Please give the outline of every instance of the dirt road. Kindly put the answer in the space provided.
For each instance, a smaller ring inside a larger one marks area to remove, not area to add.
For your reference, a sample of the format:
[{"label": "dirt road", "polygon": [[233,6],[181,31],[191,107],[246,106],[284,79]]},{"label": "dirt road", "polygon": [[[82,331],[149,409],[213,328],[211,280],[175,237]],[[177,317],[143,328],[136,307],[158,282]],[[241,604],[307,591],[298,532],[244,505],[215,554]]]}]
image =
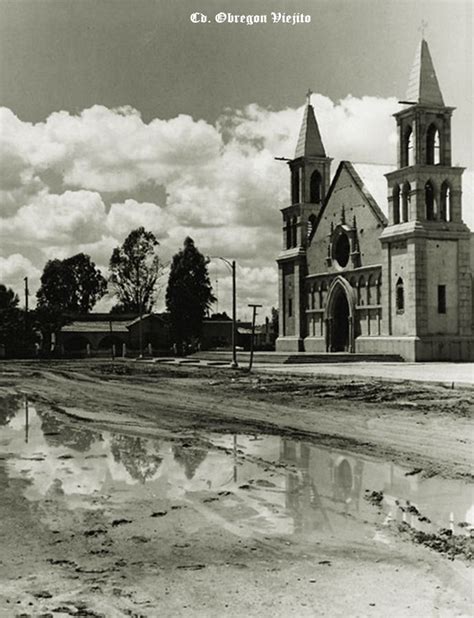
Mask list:
[{"label": "dirt road", "polygon": [[38,404],[55,405],[76,416],[86,418],[97,423],[116,423],[141,432],[148,432],[157,421],[162,428],[189,430],[200,428],[222,430],[281,432],[308,438],[322,444],[338,445],[423,469],[426,474],[472,478],[474,391],[462,388],[453,390],[446,387],[403,382],[398,384],[370,379],[354,379],[312,376],[250,375],[216,368],[168,367],[152,365],[96,363],[82,364],[72,362],[46,366],[19,364],[4,368],[0,384],[4,389],[10,384],[26,393]]},{"label": "dirt road", "polygon": [[[467,525],[460,514],[469,511],[472,456],[472,391],[346,379],[249,375],[214,369],[169,368],[150,365],[70,362],[62,364],[4,363],[0,383],[4,428],[0,427],[0,616],[315,616],[469,616],[472,607],[470,571],[465,556],[451,560],[421,544],[414,544],[410,524],[422,531],[429,517],[449,527],[454,510],[454,537]],[[378,501],[366,500],[372,490],[383,488]]]}]

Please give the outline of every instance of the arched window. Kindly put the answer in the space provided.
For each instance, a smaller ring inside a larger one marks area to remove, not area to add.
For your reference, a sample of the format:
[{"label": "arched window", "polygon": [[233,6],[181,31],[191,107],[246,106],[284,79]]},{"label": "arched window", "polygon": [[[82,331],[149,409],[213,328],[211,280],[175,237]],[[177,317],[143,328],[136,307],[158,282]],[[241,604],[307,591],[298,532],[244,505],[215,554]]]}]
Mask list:
[{"label": "arched window", "polygon": [[286,242],[286,247],[287,249],[291,248],[292,244],[292,226],[291,219],[286,217],[285,222]]},{"label": "arched window", "polygon": [[404,287],[403,280],[399,277],[396,284],[396,310],[398,314],[403,314],[404,312],[405,299],[404,296]]},{"label": "arched window", "polygon": [[357,289],[357,304],[359,305],[363,305],[365,304],[364,293],[366,288],[365,283],[365,279],[362,275],[359,279]]},{"label": "arched window", "polygon": [[297,242],[297,218],[296,216],[292,218],[292,247],[296,247],[298,243]]},{"label": "arched window", "polygon": [[381,299],[381,277],[379,276],[375,283],[376,289],[376,304],[379,305],[380,305]]},{"label": "arched window", "polygon": [[452,214],[451,213],[451,193],[449,183],[446,181],[444,181],[441,186],[440,197],[440,219],[443,221],[451,221]]},{"label": "arched window", "polygon": [[315,287],[314,284],[311,288],[310,297],[310,307],[311,309],[315,309],[316,308],[315,305]]},{"label": "arched window", "polygon": [[311,176],[310,183],[310,203],[319,203],[321,200],[321,184],[322,180],[320,174],[316,169]]},{"label": "arched window", "polygon": [[411,188],[409,183],[405,182],[403,186],[402,195],[402,221],[406,223],[409,219],[410,203],[410,198]]},{"label": "arched window", "polygon": [[413,134],[412,127],[408,126],[405,130],[403,137],[402,154],[402,166],[410,166],[414,164]]},{"label": "arched window", "polygon": [[316,230],[316,222],[317,220],[316,215],[312,214],[313,215],[310,215],[308,219],[307,232],[307,236],[309,241],[311,241],[313,237]]},{"label": "arched window", "polygon": [[294,204],[299,203],[300,199],[299,182],[299,169],[293,169],[291,175],[291,187],[292,203]]},{"label": "arched window", "polygon": [[425,185],[425,199],[426,215],[426,219],[431,221],[435,219],[435,210],[434,189],[431,181],[427,181]]},{"label": "arched window", "polygon": [[429,165],[438,165],[440,162],[440,140],[439,131],[435,124],[431,124],[427,131],[426,144],[426,163]]},{"label": "arched window", "polygon": [[327,298],[327,285],[325,280],[323,280],[320,291],[321,303],[321,308],[323,308]]},{"label": "arched window", "polygon": [[323,307],[323,298],[322,285],[319,285],[317,288],[318,293],[319,307],[321,310]]},{"label": "arched window", "polygon": [[396,224],[400,223],[400,189],[398,185],[395,185],[393,189],[392,199],[393,209],[393,223]]},{"label": "arched window", "polygon": [[370,275],[368,279],[367,288],[367,305],[371,305],[372,303],[372,296],[373,298],[372,292],[374,284],[374,276]]}]

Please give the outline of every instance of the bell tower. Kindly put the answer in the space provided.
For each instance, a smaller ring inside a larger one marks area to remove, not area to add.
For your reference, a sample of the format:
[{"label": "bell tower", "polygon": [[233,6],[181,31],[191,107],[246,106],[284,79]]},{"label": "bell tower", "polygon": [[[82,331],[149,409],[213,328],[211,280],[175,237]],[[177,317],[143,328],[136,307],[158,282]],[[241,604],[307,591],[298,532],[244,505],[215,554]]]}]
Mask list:
[{"label": "bell tower", "polygon": [[290,173],[291,204],[282,209],[283,225],[282,252],[278,255],[279,282],[280,333],[276,343],[277,351],[302,351],[306,320],[305,311],[304,278],[307,274],[306,249],[317,227],[330,182],[330,167],[332,159],[326,155],[311,100],[312,91],[307,92],[305,109],[294,158],[288,161]]},{"label": "bell tower", "polygon": [[472,305],[470,267],[470,232],[462,220],[461,202],[463,168],[452,166],[451,145],[451,119],[454,108],[445,105],[426,39],[422,39],[417,49],[405,100],[399,102],[404,107],[395,114],[398,136],[397,169],[387,174],[389,213],[388,225],[381,236],[384,259],[383,306],[387,308],[386,335],[400,338],[401,344],[411,350],[403,350],[403,356],[412,360],[453,359],[463,357],[462,347],[470,345],[462,339],[472,335]]}]

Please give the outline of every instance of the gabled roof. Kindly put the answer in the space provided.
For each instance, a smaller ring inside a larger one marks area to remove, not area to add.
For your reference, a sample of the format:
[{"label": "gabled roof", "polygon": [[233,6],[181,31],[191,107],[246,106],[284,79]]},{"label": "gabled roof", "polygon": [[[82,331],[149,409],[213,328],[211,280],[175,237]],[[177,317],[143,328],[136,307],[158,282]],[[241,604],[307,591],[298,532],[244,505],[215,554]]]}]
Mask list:
[{"label": "gabled roof", "polygon": [[312,105],[308,103],[305,108],[303,119],[297,144],[295,154],[295,159],[300,157],[311,156],[326,157],[325,151]]},{"label": "gabled roof", "polygon": [[352,163],[348,161],[341,161],[332,180],[324,205],[324,211],[329,201],[332,193],[336,186],[342,170],[346,169],[352,178],[355,184],[367,200],[375,215],[379,219],[382,224],[386,225],[388,221],[387,181],[384,175],[396,169],[396,165],[390,165],[359,163]]},{"label": "gabled roof", "polygon": [[[150,319],[157,320],[164,323],[166,322],[162,315],[153,313],[148,313],[150,314],[143,314],[141,318],[142,322]],[[127,328],[139,322],[140,322],[140,317],[138,317],[135,319],[127,325]]]},{"label": "gabled roof", "polygon": [[406,97],[407,102],[411,102],[424,105],[444,106],[443,97],[439,85],[427,43],[423,38],[416,51],[414,62],[411,72]]},{"label": "gabled roof", "polygon": [[388,222],[388,188],[385,174],[393,171],[398,168],[394,165],[371,164],[363,163],[352,163],[352,167],[360,179],[362,185],[362,189],[365,195],[369,198],[369,202],[373,202],[382,213]]}]

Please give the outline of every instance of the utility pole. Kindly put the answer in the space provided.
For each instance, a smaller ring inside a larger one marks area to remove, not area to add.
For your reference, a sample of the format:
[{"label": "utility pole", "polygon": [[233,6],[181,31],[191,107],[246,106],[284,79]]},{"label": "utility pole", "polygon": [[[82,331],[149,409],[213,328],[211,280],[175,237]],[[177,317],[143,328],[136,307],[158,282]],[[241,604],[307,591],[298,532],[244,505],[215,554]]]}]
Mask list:
[{"label": "utility pole", "polygon": [[25,301],[25,305],[24,328],[24,335],[25,339],[24,340],[25,347],[26,349],[28,335],[27,337],[28,329],[28,321],[29,299],[28,276],[24,277],[24,281],[25,287],[24,286]]},{"label": "utility pole", "polygon": [[238,368],[237,358],[236,351],[236,332],[237,328],[236,305],[236,261],[232,260],[231,266],[232,270],[232,359],[231,368]]},{"label": "utility pole", "polygon": [[248,304],[249,307],[253,308],[252,329],[251,340],[250,357],[248,371],[251,372],[252,367],[253,363],[254,345],[255,323],[256,322],[257,308],[259,308],[263,306],[260,304]]},{"label": "utility pole", "polygon": [[231,269],[232,275],[232,339],[231,337],[232,345],[232,357],[231,368],[238,368],[236,345],[237,326],[236,283],[236,260],[229,261],[228,259],[221,256],[208,256],[207,260],[214,259],[220,259]]},{"label": "utility pole", "polygon": [[27,315],[28,311],[28,307],[29,309],[28,302],[29,293],[28,282],[28,276],[24,277],[25,287],[25,312]]}]

